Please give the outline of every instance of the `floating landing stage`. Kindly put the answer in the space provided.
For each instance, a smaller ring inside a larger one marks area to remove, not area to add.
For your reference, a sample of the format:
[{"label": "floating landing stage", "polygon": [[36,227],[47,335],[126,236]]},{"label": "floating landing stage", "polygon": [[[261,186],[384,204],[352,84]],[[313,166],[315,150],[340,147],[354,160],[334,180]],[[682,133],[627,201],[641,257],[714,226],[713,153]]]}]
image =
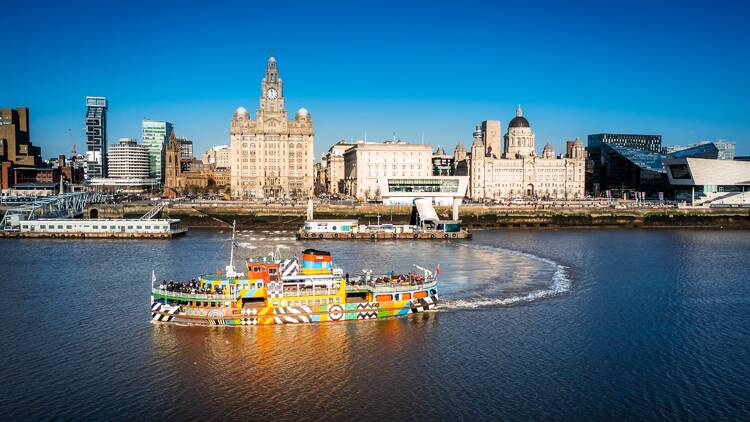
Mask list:
[{"label": "floating landing stage", "polygon": [[350,232],[346,233],[330,232],[313,232],[302,229],[297,232],[296,236],[298,240],[313,240],[317,239],[322,240],[416,240],[466,240],[471,239],[472,234],[466,230],[448,233],[440,230],[430,231],[406,232],[379,231],[371,232],[367,231],[363,232]]},{"label": "floating landing stage", "polygon": [[0,237],[45,238],[171,238],[186,234],[187,229],[181,227],[179,219],[145,219],[141,220],[125,219],[37,219],[20,222],[19,230],[11,231],[0,231]]}]

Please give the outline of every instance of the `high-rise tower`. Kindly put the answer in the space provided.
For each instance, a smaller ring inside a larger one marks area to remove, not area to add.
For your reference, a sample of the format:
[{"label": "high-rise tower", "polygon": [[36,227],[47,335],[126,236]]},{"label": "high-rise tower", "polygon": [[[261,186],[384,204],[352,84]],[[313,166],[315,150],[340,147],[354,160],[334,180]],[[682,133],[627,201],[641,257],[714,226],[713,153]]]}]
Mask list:
[{"label": "high-rise tower", "polygon": [[106,177],[107,173],[107,134],[106,115],[108,108],[106,97],[92,97],[88,96],[86,99],[86,112],[85,125],[87,150],[86,155],[85,177],[86,181],[96,177]]}]

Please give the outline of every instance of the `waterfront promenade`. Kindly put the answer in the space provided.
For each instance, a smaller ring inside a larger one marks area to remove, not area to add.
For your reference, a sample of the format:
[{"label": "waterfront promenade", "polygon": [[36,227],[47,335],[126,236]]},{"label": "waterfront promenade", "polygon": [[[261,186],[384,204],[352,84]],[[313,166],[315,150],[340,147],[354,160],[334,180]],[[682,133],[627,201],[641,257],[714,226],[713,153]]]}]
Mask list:
[{"label": "waterfront promenade", "polygon": [[[725,228],[750,228],[750,208],[679,208],[675,206],[656,204],[638,204],[631,202],[609,203],[590,201],[546,204],[502,205],[466,204],[460,208],[460,217],[469,229],[503,228],[508,229],[537,229],[575,227],[580,228],[633,227],[702,227]],[[295,229],[304,222],[306,208],[304,203],[288,204],[245,203],[229,201],[203,202],[175,202],[165,209],[165,218],[179,218],[186,228],[227,228],[234,219],[240,228],[274,228]],[[411,210],[410,206],[385,206],[381,204],[315,204],[315,219],[357,219],[364,224],[375,224],[379,217],[381,222],[403,224],[409,221]],[[127,203],[91,207],[88,212],[95,208],[99,218],[130,218],[139,216],[152,207],[151,203]],[[451,211],[449,207],[435,207],[442,218],[449,218]]]}]

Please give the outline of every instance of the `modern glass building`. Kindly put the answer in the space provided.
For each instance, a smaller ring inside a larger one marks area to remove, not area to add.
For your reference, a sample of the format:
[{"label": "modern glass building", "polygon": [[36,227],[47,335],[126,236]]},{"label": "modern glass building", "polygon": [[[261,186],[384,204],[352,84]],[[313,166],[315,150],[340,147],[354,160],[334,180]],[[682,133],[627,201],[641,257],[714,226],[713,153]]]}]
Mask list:
[{"label": "modern glass building", "polygon": [[86,97],[86,116],[85,120],[86,142],[87,146],[85,174],[85,179],[90,180],[96,178],[106,177],[107,173],[107,135],[106,114],[108,107],[106,97]]},{"label": "modern glass building", "polygon": [[388,177],[380,180],[380,189],[382,200],[385,205],[409,205],[413,204],[415,199],[420,198],[429,198],[434,204],[441,205],[452,205],[455,200],[462,200],[466,194],[468,183],[468,176],[429,176],[412,178],[404,177]]},{"label": "modern glass building", "polygon": [[605,143],[612,145],[617,145],[627,147],[633,149],[637,149],[659,153],[661,152],[661,135],[622,134],[604,133],[588,135],[588,143],[587,150],[591,156],[591,150],[595,151]]},{"label": "modern glass building", "polygon": [[173,126],[170,122],[163,121],[144,119],[142,123],[142,144],[147,147],[149,154],[149,158],[150,166],[149,177],[161,180],[163,183],[164,177],[164,163],[165,149],[173,131]]},{"label": "modern glass building", "polygon": [[697,158],[706,161],[717,161],[720,151],[714,143],[703,143],[684,149],[680,149],[669,154],[658,153],[637,148],[632,148],[605,142],[601,145],[599,175],[600,188],[604,190],[627,191],[637,191],[652,194],[659,192],[672,193],[674,183],[670,183],[664,161],[669,160],[687,158]]},{"label": "modern glass building", "polygon": [[[701,158],[711,158],[723,160],[731,160],[735,159],[736,143],[724,140],[718,140],[714,141],[704,141],[685,145],[667,146],[663,148],[663,152],[679,158],[680,157],[677,153],[703,147],[715,150],[715,155],[703,157]],[[686,156],[695,156],[693,155],[683,155]]]},{"label": "modern glass building", "polygon": [[592,176],[586,180],[586,190],[592,192],[596,195],[602,190],[607,190],[603,165],[604,156],[602,152],[605,145],[616,146],[621,146],[633,150],[638,150],[657,154],[662,152],[661,141],[661,135],[626,134],[606,133],[588,135],[588,144],[586,148],[588,156],[587,172]]}]

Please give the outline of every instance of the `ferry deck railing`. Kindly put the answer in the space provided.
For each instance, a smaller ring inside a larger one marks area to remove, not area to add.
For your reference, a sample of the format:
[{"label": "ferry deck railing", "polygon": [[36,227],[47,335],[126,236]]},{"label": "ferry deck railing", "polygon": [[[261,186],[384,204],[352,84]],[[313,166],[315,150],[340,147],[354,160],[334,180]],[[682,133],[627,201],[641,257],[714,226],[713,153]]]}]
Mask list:
[{"label": "ferry deck railing", "polygon": [[366,282],[358,280],[350,280],[350,282],[347,286],[347,291],[357,291],[370,290],[376,293],[391,293],[408,291],[412,291],[416,289],[427,288],[433,287],[437,284],[435,279],[424,283],[417,283],[403,284],[395,282],[389,283],[378,283]]},{"label": "ferry deck railing", "polygon": [[227,294],[198,294],[179,292],[163,289],[152,289],[152,293],[170,297],[177,298],[195,300],[221,300],[225,301],[228,300],[233,301],[239,298],[239,293]]}]

